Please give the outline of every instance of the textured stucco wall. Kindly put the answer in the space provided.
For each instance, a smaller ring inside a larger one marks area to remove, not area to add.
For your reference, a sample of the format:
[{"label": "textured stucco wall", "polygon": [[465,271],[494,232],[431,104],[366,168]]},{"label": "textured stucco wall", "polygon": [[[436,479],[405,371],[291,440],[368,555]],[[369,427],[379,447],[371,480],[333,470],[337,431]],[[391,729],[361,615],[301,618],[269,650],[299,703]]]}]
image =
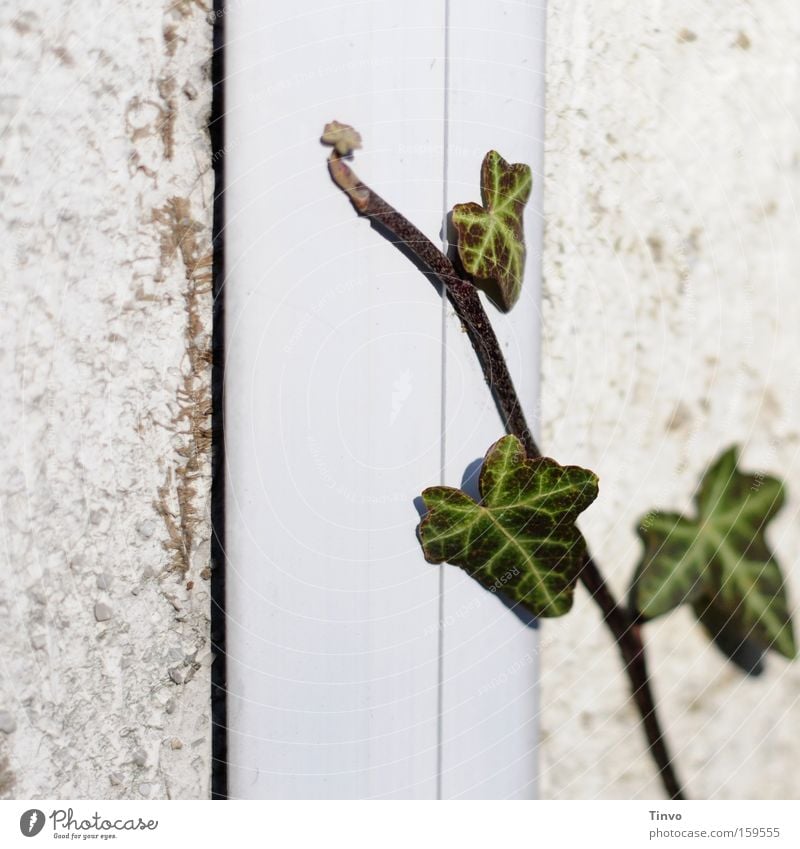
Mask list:
[{"label": "textured stucco wall", "polygon": [[210,212],[213,180],[205,128],[210,104],[211,25],[200,0],[35,0],[19,0],[0,9],[0,133],[0,214],[2,270],[0,277],[0,431],[4,438],[0,464],[0,559],[0,792],[7,797],[206,797],[209,785],[209,462]]},{"label": "textured stucco wall", "polygon": [[[612,0],[553,0],[549,3],[548,116],[545,198],[546,226],[543,374],[543,445],[557,459],[589,465],[600,474],[601,496],[581,523],[618,593],[623,593],[641,550],[633,528],[650,507],[687,509],[700,472],[717,451],[735,441],[743,444],[743,460],[752,470],[778,473],[788,481],[791,499],[768,534],[790,579],[793,602],[800,600],[800,359],[798,355],[800,255],[797,205],[800,198],[800,10],[794,0],[713,3]],[[749,680],[725,664],[684,609],[646,628],[657,690],[680,770],[693,797],[800,797],[798,728],[800,724],[800,669],[771,654],[764,677]],[[659,797],[662,791],[644,749],[615,651],[593,605],[581,590],[572,615],[544,625],[542,789],[546,797]]]}]

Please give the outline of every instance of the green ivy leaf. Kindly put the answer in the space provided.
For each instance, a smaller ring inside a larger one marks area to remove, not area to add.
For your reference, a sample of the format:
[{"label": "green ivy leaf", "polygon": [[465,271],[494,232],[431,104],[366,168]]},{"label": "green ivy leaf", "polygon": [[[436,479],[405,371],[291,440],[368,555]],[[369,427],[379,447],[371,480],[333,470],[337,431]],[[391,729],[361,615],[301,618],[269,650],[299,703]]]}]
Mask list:
[{"label": "green ivy leaf", "polygon": [[548,458],[528,459],[520,441],[515,436],[506,436],[492,446],[485,457],[479,478],[480,504],[458,489],[441,486],[429,487],[422,494],[428,512],[418,528],[426,560],[435,563],[447,562],[459,566],[490,591],[503,593],[537,616],[552,617],[565,614],[572,606],[574,587],[585,551],[585,541],[574,523],[577,517],[598,495],[597,477],[590,471],[576,466],[562,466]]},{"label": "green ivy leaf", "polygon": [[651,513],[642,520],[638,531],[646,549],[634,577],[631,596],[634,607],[648,618],[658,616],[683,603],[690,603],[706,628],[719,631],[723,622],[731,645],[749,640],[766,649],[773,649],[792,660],[797,653],[784,579],[780,568],[765,539],[766,526],[784,504],[783,484],[770,476],[742,473],[738,467],[738,448],[732,447],[723,453],[705,473],[695,499],[696,515],[690,518],[673,513]]},{"label": "green ivy leaf", "polygon": [[527,165],[519,163],[509,164],[493,149],[484,156],[481,171],[481,191],[483,206],[473,202],[455,205],[452,220],[458,236],[458,252],[465,270],[476,279],[494,281],[499,287],[504,308],[509,311],[518,299],[522,284],[526,252],[523,231],[523,211],[532,189],[531,169]]}]

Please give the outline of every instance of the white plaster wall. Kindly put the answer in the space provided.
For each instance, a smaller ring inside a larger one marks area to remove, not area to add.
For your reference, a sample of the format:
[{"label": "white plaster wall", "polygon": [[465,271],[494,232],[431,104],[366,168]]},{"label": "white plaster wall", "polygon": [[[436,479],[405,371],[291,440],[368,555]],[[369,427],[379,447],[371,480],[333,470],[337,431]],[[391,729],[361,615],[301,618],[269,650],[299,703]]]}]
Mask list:
[{"label": "white plaster wall", "polygon": [[[633,528],[651,506],[686,510],[700,472],[717,451],[737,440],[749,468],[783,475],[792,497],[769,535],[790,578],[792,601],[800,601],[800,359],[798,355],[800,252],[797,205],[800,198],[800,9],[794,0],[695,2],[687,0],[553,0],[549,3],[548,114],[545,198],[546,227],[543,365],[543,446],[560,461],[585,464],[599,472],[602,493],[581,524],[617,592],[624,593],[641,549]],[[770,655],[766,675],[750,681],[725,664],[684,610],[645,628],[657,691],[679,768],[693,797],[799,797],[797,729],[800,725],[800,666]],[[613,645],[584,591],[570,616],[544,624],[542,788],[546,797],[660,797]]]},{"label": "white plaster wall", "polygon": [[209,789],[209,449],[210,210],[213,180],[206,131],[210,100],[211,25],[201,0],[18,0],[0,6],[0,213],[2,272],[0,276],[0,559],[0,787],[4,797],[206,797]]}]

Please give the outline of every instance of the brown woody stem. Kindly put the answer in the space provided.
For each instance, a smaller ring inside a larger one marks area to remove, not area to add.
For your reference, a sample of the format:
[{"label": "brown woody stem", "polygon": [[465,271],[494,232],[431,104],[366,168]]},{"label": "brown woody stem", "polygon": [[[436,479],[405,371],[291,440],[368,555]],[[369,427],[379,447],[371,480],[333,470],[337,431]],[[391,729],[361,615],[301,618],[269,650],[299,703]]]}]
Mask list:
[{"label": "brown woody stem", "polygon": [[[528,425],[499,343],[474,285],[459,274],[452,261],[403,215],[359,179],[334,149],[328,160],[329,171],[334,181],[348,196],[357,212],[365,217],[395,245],[411,253],[417,262],[435,275],[441,282],[470,339],[507,431],[520,439],[531,459],[542,455]],[[650,753],[657,767],[664,787],[670,799],[677,800],[685,798],[674,770],[657,714],[649,676],[640,625],[630,611],[617,602],[587,548],[580,580],[602,612],[604,621],[618,646],[647,738]]]}]

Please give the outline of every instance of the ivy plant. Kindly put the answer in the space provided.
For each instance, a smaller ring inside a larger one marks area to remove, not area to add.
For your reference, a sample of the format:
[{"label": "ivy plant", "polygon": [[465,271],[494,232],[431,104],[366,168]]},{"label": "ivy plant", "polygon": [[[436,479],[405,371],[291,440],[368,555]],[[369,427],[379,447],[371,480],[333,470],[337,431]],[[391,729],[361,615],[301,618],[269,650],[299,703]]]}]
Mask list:
[{"label": "ivy plant", "polygon": [[732,662],[751,674],[761,670],[763,654],[771,650],[791,661],[797,652],[784,577],[765,537],[768,524],[784,503],[784,486],[775,477],[741,471],[736,447],[725,450],[709,467],[698,486],[694,515],[649,511],[638,525],[644,552],[632,578],[628,606],[615,599],[575,522],[598,496],[598,478],[592,471],[543,457],[527,423],[500,346],[479,295],[478,285],[495,284],[502,309],[511,310],[521,293],[525,260],[523,213],[533,185],[529,166],[505,161],[494,149],[485,155],[480,172],[481,202],[458,203],[451,212],[457,239],[458,263],[451,260],[402,214],[358,178],[347,162],[361,145],[361,137],[351,126],[334,121],[325,126],[321,141],[332,147],[327,166],[334,182],[348,196],[356,212],[441,281],[478,358],[507,433],[488,449],[480,472],[478,501],[456,488],[434,485],[421,493],[427,511],[417,531],[427,561],[457,565],[489,591],[502,593],[537,617],[555,617],[569,613],[578,581],[601,610],[604,622],[617,645],[652,756],[669,799],[685,799],[658,716],[646,660],[641,625],[684,604],[690,606],[704,630]]},{"label": "ivy plant", "polygon": [[567,613],[572,606],[575,585],[586,550],[585,542],[574,520],[597,497],[597,478],[591,471],[575,466],[564,467],[549,458],[529,459],[518,437],[509,434],[490,447],[482,466],[479,479],[480,503],[460,490],[444,486],[430,487],[421,493],[428,512],[420,524],[419,533],[425,557],[432,563],[448,562],[459,566],[488,589],[501,586],[504,594],[538,617],[555,617]]},{"label": "ivy plant", "polygon": [[456,204],[452,212],[452,221],[458,237],[457,243],[459,255],[464,268],[475,280],[488,280],[496,283],[499,288],[503,307],[509,311],[518,299],[522,285],[526,251],[523,233],[523,212],[532,189],[532,175],[529,166],[520,163],[509,164],[495,151],[489,151],[484,158],[481,170],[481,190],[483,205],[472,202]]},{"label": "ivy plant", "polygon": [[797,653],[784,577],[765,537],[768,522],[777,514],[784,502],[784,486],[774,477],[742,473],[738,461],[738,448],[734,446],[725,451],[709,468],[702,479],[695,498],[696,513],[690,517],[668,512],[653,513],[643,518],[639,526],[639,534],[644,544],[644,552],[633,579],[631,603],[638,612],[649,619],[662,615],[682,604],[690,604],[698,619],[713,636],[723,634],[737,645],[748,639],[765,651],[771,649],[791,660]]}]

